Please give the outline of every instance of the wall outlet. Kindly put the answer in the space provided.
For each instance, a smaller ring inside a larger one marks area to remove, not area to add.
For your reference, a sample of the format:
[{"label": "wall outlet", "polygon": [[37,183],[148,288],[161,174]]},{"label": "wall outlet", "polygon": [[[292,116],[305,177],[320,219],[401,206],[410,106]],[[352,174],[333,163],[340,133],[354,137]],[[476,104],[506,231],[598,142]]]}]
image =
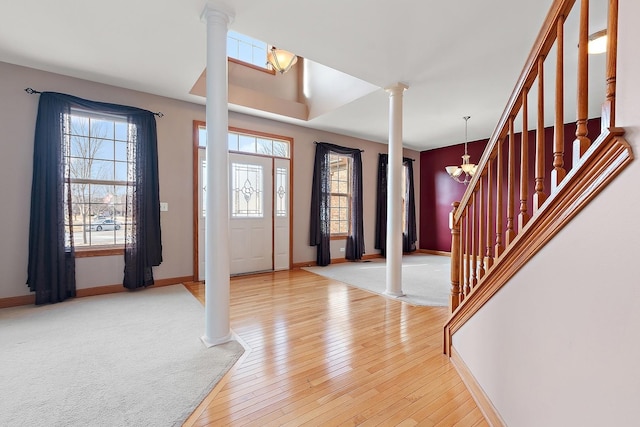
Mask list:
[{"label": "wall outlet", "polygon": [[168,211],[168,203],[166,202],[160,202],[160,210],[161,212],[165,212]]},{"label": "wall outlet", "polygon": [[341,252],[345,252],[345,248],[343,247],[342,247],[338,250]]}]

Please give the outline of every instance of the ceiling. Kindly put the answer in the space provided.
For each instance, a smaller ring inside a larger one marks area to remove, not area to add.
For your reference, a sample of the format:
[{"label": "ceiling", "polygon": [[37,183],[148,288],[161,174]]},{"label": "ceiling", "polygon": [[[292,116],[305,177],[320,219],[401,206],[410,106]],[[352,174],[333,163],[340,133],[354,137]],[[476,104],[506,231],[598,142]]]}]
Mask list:
[{"label": "ceiling", "polygon": [[[226,5],[236,12],[230,28],[290,51],[378,86],[379,90],[309,121],[269,117],[302,125],[380,142],[388,140],[388,95],[383,89],[400,81],[410,86],[404,96],[403,139],[406,147],[422,150],[459,143],[464,140],[464,116],[469,114],[469,140],[488,138],[500,117],[549,8],[553,0],[325,0],[318,2],[291,0],[226,0]],[[188,93],[207,64],[205,24],[200,20],[205,0],[113,0],[106,2],[79,0],[0,0],[0,61],[21,65],[94,81],[202,104],[205,99]],[[254,110],[249,114],[262,115]]]}]

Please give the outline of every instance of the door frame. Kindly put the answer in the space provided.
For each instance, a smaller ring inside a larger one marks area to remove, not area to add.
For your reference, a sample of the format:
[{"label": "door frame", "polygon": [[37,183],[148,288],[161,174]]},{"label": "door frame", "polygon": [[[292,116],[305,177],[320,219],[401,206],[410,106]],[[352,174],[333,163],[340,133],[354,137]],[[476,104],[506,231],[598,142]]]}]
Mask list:
[{"label": "door frame", "polygon": [[[206,122],[198,120],[193,120],[192,136],[193,144],[192,160],[193,168],[193,179],[192,184],[193,196],[193,282],[199,281],[199,233],[198,229],[199,225],[199,167],[199,149],[201,148],[199,142],[199,131],[201,127],[206,127]],[[247,134],[260,137],[280,140],[289,142],[289,187],[290,191],[289,200],[289,270],[293,265],[293,219],[294,211],[293,207],[294,193],[294,181],[293,177],[294,165],[294,142],[293,138],[280,135],[229,126],[227,131]],[[246,154],[274,158],[279,158],[272,156],[266,156],[258,154],[239,152],[241,154]]]}]

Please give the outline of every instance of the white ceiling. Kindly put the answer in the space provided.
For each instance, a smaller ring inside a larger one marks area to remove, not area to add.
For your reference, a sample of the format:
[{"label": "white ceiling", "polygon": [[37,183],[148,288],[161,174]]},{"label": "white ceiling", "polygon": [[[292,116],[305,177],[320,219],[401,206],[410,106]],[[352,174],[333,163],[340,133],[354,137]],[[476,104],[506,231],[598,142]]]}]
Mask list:
[{"label": "white ceiling", "polygon": [[[553,0],[333,0],[313,1],[287,0],[227,0],[226,4],[236,13],[231,28],[379,86],[380,90],[308,122],[294,121],[298,124],[382,142],[388,139],[388,96],[383,88],[399,81],[409,85],[404,97],[404,140],[406,146],[421,150],[462,142],[464,138],[464,116],[469,114],[469,141],[488,137],[497,123]],[[112,0],[105,2],[82,0],[0,0],[0,61],[7,62],[202,104],[204,99],[188,94],[207,62],[205,26],[199,18],[206,2],[202,0]]]}]

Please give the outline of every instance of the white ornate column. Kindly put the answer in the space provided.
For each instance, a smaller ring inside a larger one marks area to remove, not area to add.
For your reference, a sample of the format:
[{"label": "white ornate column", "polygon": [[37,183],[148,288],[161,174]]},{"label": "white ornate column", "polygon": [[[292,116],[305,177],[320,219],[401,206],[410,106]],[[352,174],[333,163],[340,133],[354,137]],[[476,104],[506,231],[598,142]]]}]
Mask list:
[{"label": "white ornate column", "polygon": [[393,296],[403,296],[402,285],[402,257],[403,253],[402,242],[402,199],[403,159],[402,123],[403,115],[402,109],[403,93],[409,87],[401,82],[385,89],[389,94],[389,130],[388,153],[387,225],[386,248],[386,294]]},{"label": "white ornate column", "polygon": [[207,3],[200,18],[205,21],[207,29],[206,94],[206,113],[207,147],[206,151],[207,173],[206,186],[207,190],[205,230],[205,332],[201,339],[207,348],[227,342],[231,339],[230,320],[230,288],[229,246],[228,145],[227,139],[228,125],[228,100],[227,37],[228,25],[235,15],[223,5]]}]

